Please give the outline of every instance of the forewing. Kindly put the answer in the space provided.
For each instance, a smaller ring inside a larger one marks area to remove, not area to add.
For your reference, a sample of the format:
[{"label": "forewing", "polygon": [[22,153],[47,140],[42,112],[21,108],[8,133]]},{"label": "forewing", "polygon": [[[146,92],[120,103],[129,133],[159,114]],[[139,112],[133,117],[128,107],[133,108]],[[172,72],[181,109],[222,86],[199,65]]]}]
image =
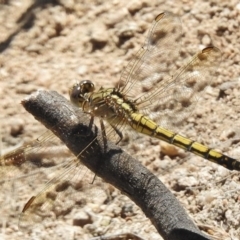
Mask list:
[{"label": "forewing", "polygon": [[153,22],[149,32],[148,36],[144,45],[133,58],[126,67],[123,71],[121,76],[120,83],[122,86],[119,90],[129,98],[135,98],[140,95],[143,91],[150,91],[155,85],[163,80],[166,75],[171,77],[171,72],[169,72],[169,66],[178,58],[179,54],[179,41],[180,43],[182,29],[180,19],[172,13],[165,12],[158,15]]},{"label": "forewing", "polygon": [[[24,175],[37,173],[41,168],[45,168],[57,164],[61,164],[60,160],[59,162],[54,162],[54,157],[58,157],[60,155],[63,157],[69,156],[69,151],[59,139],[50,131],[47,131],[35,140],[29,143],[8,152],[0,156],[0,178],[1,182],[6,182],[15,180],[15,178],[24,177]],[[44,161],[45,158],[51,159],[51,161],[47,162]]]},{"label": "forewing", "polygon": [[[50,220],[52,215],[59,215],[74,204],[73,194],[81,181],[86,170],[80,163],[80,160],[73,156],[67,148],[51,131],[47,131],[37,139],[22,147],[16,149],[7,153],[0,158],[0,176],[2,189],[5,188],[9,193],[14,187],[14,201],[18,207],[16,214],[16,221],[19,213],[19,208],[24,210],[23,211],[19,220],[19,226],[21,230],[28,229],[39,223],[45,218]],[[36,192],[36,196],[32,197],[31,196]],[[26,201],[31,197],[32,200]],[[41,188],[43,189],[37,194]]]}]

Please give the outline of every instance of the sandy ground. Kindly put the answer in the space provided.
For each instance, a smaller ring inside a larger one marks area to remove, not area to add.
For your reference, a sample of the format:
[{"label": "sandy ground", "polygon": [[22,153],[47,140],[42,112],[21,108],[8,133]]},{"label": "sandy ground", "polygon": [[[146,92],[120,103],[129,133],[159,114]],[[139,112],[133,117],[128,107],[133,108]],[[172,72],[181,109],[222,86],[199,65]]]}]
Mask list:
[{"label": "sandy ground", "polygon": [[[222,50],[222,61],[217,71],[217,77],[211,79],[211,84],[191,116],[180,130],[187,136],[221,150],[228,155],[236,158],[240,156],[239,145],[240,133],[239,122],[240,86],[239,82],[240,44],[240,4],[237,0],[221,1],[186,0],[182,1],[117,1],[60,1],[39,0],[34,3],[29,0],[1,0],[0,5],[0,119],[2,139],[2,151],[21,145],[34,139],[46,130],[26,112],[20,103],[27,95],[39,89],[55,90],[67,97],[68,88],[78,80],[91,79],[97,86],[114,86],[119,79],[122,69],[141,46],[147,35],[147,30],[155,16],[164,11],[171,11],[182,18],[183,36],[181,42],[181,52],[198,51],[204,47],[213,44]],[[1,169],[0,215],[0,239],[91,239],[97,236],[112,236],[112,239],[118,239],[115,234],[125,234],[126,239],[132,239],[129,234],[135,234],[144,239],[161,239],[150,222],[130,200],[111,186],[98,180],[92,185],[90,180],[86,180],[81,192],[81,198],[73,208],[60,212],[54,217],[46,217],[41,227],[32,226],[24,232],[17,230],[18,216],[25,202],[40,190],[46,180],[51,178],[54,171],[38,172],[34,175],[11,168],[12,173]],[[240,174],[204,160],[192,154],[174,148],[163,153],[163,148],[170,148],[159,141],[138,135],[129,138],[124,147],[127,151],[135,156],[161,179],[172,191],[198,226],[214,239],[240,239]],[[177,156],[171,156],[171,151],[177,151]],[[6,181],[6,175],[14,181]],[[74,194],[65,197],[70,199]]]}]

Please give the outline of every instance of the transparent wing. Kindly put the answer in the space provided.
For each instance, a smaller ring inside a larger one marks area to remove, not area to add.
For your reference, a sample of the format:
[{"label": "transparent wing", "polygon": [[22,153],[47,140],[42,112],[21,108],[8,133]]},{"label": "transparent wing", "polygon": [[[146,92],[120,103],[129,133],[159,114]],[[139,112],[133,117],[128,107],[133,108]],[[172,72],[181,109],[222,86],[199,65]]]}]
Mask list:
[{"label": "transparent wing", "polygon": [[[70,152],[60,140],[50,131],[47,131],[35,140],[30,143],[24,145],[8,152],[4,153],[0,158],[0,176],[1,182],[6,182],[11,181],[18,177],[22,174],[23,176],[34,172],[38,172],[41,168],[45,168],[63,163],[59,161],[57,163],[54,157],[58,157],[61,155],[64,159],[64,157],[69,156]],[[52,160],[48,162],[44,160],[47,157]]]},{"label": "transparent wing", "polygon": [[149,91],[154,86],[154,82],[161,81],[161,78],[166,75],[171,76],[171,74],[169,71],[169,66],[172,66],[173,61],[178,58],[179,54],[179,43],[181,39],[181,33],[182,31],[181,22],[179,18],[173,14],[168,12],[166,12],[158,15],[153,22],[149,32],[148,36],[144,45],[133,58],[129,63],[122,73],[120,80],[120,85],[122,86],[119,90],[127,96],[134,98],[139,95],[142,91]]},{"label": "transparent wing", "polygon": [[59,215],[61,215],[61,212],[70,212],[71,208],[75,203],[76,199],[72,197],[74,191],[77,191],[80,185],[80,183],[84,174],[82,171],[83,170],[82,166],[77,158],[73,158],[61,166],[61,170],[59,174],[55,174],[57,177],[52,178],[36,196],[32,196],[25,205],[20,216],[19,222],[19,226],[22,231],[27,228],[37,224],[41,224],[46,217],[50,219],[51,217],[55,219]]},{"label": "transparent wing", "polygon": [[205,91],[205,87],[210,84],[214,73],[221,60],[221,53],[219,49],[214,47],[208,47],[195,55],[189,63],[182,67],[171,77],[163,81],[159,84],[152,91],[137,99],[136,98],[136,103],[144,114],[148,115],[162,126],[166,127],[173,130],[183,122],[191,113],[194,109],[198,100]]},{"label": "transparent wing", "polygon": [[[83,175],[85,180],[87,170],[80,162],[80,160],[73,156],[64,144],[53,134],[49,130],[36,140],[24,146],[3,155],[0,159],[0,175],[1,182],[16,182],[16,189],[20,192],[19,196],[14,196],[15,201],[20,201],[25,203],[24,207],[20,204],[21,209],[23,209],[18,223],[21,230],[25,230],[36,226],[36,224],[43,227],[43,220],[51,221],[60,215],[65,215],[78,200],[76,199],[82,198],[82,194],[76,194],[79,188],[83,189],[82,185]],[[21,196],[21,191],[24,187],[24,192],[29,192],[29,196]],[[93,175],[91,175],[87,183],[91,183],[93,179]],[[27,177],[25,182],[22,177]],[[42,185],[38,191],[38,186]],[[34,193],[40,192],[33,196]]]},{"label": "transparent wing", "polygon": [[181,22],[176,16],[170,13],[162,13],[157,16],[153,23],[145,44],[139,51],[123,72],[121,78],[124,83],[120,91],[133,101],[140,112],[149,116],[160,125],[169,129],[176,131],[186,118],[190,115],[194,108],[205,87],[211,83],[211,76],[221,60],[221,53],[216,47],[209,47],[196,54],[189,62],[178,70],[176,65],[180,61],[179,50],[179,44],[181,36]]}]

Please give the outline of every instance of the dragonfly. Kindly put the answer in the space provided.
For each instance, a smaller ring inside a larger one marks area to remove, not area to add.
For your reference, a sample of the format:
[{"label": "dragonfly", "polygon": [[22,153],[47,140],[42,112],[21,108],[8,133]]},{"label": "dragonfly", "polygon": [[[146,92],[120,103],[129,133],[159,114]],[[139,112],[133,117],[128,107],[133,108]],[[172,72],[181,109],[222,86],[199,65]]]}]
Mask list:
[{"label": "dragonfly", "polygon": [[[161,13],[156,17],[154,21],[145,45],[139,51],[123,72],[121,78],[124,84],[115,88],[101,88],[96,92],[94,85],[90,80],[84,80],[74,85],[69,91],[71,102],[81,108],[85,112],[104,120],[109,123],[118,135],[121,141],[122,137],[121,129],[128,124],[132,129],[140,133],[159,139],[200,156],[210,161],[218,164],[230,170],[240,170],[240,163],[239,161],[214,150],[198,142],[185,137],[169,129],[174,129],[174,122],[180,121],[188,116],[196,105],[200,95],[209,81],[211,70],[215,68],[220,63],[221,57],[221,51],[217,48],[213,46],[205,48],[194,56],[189,62],[178,70],[173,76],[166,78],[161,77],[162,67],[158,60],[161,55],[165,57],[175,54],[176,48],[173,47],[173,42],[179,34],[179,27],[174,16],[169,13]],[[141,96],[131,93],[135,91],[137,84],[141,83],[141,79],[153,87],[146,93]],[[158,112],[153,111],[151,111],[158,108]]]},{"label": "dragonfly", "polygon": [[[174,145],[224,167],[230,170],[240,170],[240,162],[198,142],[179,134],[179,126],[188,118],[195,108],[199,99],[204,93],[206,88],[211,82],[212,76],[221,62],[221,51],[213,46],[206,47],[195,55],[181,67],[177,68],[181,35],[181,22],[177,16],[168,12],[158,14],[151,26],[145,43],[122,72],[118,86],[114,88],[101,88],[96,91],[93,82],[89,80],[83,80],[69,89],[69,94],[71,102],[79,107],[93,118],[99,117],[103,133],[106,137],[118,143],[122,140],[124,128],[128,127],[134,131],[153,137]],[[20,218],[20,227],[26,224],[41,222],[43,217],[48,215],[51,210],[57,206],[56,202],[63,199],[62,193],[59,189],[59,181],[77,180],[81,177],[79,160],[72,157],[69,161],[65,161],[59,166],[63,169],[60,174],[48,182],[44,188],[35,196],[31,197],[24,206]],[[10,165],[21,165],[28,161],[27,156],[33,152],[37,153],[36,149],[46,147],[51,138],[48,133],[27,146],[14,151],[7,155],[2,156],[0,165],[6,167]],[[172,63],[176,62],[176,66]]]}]

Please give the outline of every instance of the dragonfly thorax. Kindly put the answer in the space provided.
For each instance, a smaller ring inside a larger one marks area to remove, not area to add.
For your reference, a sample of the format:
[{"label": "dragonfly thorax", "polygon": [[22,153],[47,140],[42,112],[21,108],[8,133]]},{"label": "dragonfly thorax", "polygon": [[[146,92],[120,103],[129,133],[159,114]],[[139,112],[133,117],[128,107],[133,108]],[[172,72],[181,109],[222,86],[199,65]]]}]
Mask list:
[{"label": "dragonfly thorax", "polygon": [[81,108],[85,112],[90,114],[94,116],[101,117],[111,123],[111,119],[121,119],[123,118],[128,119],[130,114],[137,110],[133,103],[128,99],[119,91],[114,88],[101,88],[97,91],[93,91],[95,90],[94,84],[89,80],[83,80],[72,87],[69,91],[70,99],[73,104]]}]

